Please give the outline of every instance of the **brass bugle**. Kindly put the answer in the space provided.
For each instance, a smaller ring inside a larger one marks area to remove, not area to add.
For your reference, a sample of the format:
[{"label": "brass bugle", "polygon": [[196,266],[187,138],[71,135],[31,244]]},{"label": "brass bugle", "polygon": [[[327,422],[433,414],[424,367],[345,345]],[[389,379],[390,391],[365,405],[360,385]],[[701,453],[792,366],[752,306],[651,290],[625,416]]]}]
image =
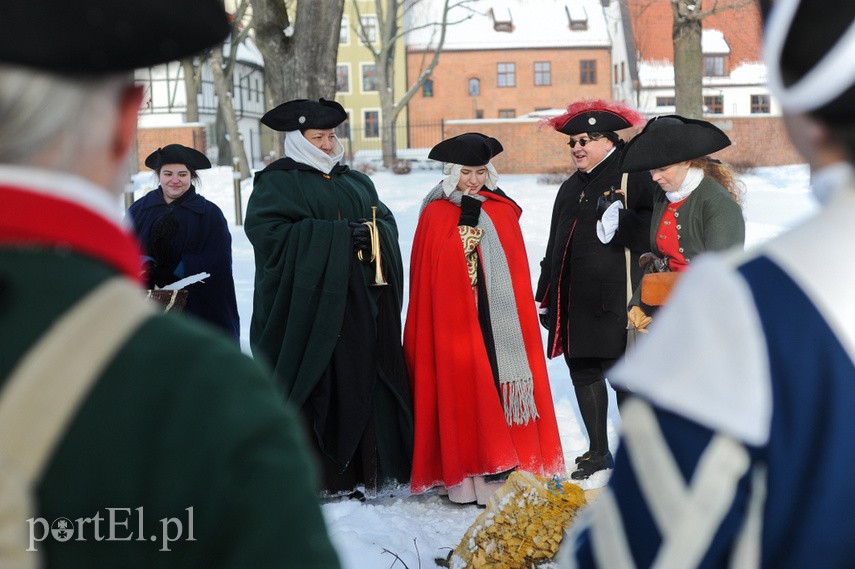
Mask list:
[{"label": "brass bugle", "polygon": [[[377,206],[372,206],[372,221],[362,222],[368,227],[371,249],[371,255],[368,263],[375,263],[375,272],[374,281],[371,286],[384,286],[388,284],[383,277],[381,254],[381,246],[379,233],[376,222],[376,214]],[[363,255],[361,249],[357,253],[357,257],[359,261],[363,261]]]}]

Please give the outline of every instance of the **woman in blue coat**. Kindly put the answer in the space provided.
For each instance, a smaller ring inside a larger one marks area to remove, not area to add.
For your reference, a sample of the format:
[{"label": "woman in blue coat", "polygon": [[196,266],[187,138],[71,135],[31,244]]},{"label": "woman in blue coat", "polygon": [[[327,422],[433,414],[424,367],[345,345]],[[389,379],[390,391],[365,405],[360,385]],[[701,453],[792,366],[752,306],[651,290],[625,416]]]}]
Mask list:
[{"label": "woman in blue coat", "polygon": [[199,181],[197,170],[211,168],[211,163],[204,154],[194,149],[177,144],[171,144],[156,150],[146,158],[145,165],[155,171],[160,185],[130,206],[129,214],[143,249],[145,276],[149,288],[161,287],[200,273],[210,273],[204,280],[187,285],[188,294],[185,312],[220,328],[239,341],[240,331],[232,267],[231,236],[223,213],[217,206],[197,193],[194,183]]}]

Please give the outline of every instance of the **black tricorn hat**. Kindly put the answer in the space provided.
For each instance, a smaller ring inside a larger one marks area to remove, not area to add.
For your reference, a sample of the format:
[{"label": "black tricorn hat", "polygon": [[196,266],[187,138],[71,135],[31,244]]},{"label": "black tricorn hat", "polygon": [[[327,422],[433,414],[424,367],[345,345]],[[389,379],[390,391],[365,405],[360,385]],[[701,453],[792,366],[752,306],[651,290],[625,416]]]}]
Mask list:
[{"label": "black tricorn hat", "polygon": [[769,88],[785,111],[797,113],[809,113],[834,126],[845,126],[855,123],[855,67],[852,60],[852,53],[855,48],[855,3],[829,0],[778,0],[772,4],[766,25],[764,51],[768,73]]},{"label": "black tricorn hat", "polygon": [[336,127],[348,118],[346,111],[338,102],[321,98],[317,101],[305,99],[296,99],[281,104],[265,113],[261,119],[262,123],[276,131],[304,131],[308,129],[328,129]]},{"label": "black tricorn hat", "polygon": [[613,132],[622,130],[632,127],[640,127],[644,122],[644,116],[621,101],[611,101],[600,99],[584,99],[568,105],[566,112],[561,115],[546,120],[545,123],[561,133],[569,135],[575,135],[592,132]]},{"label": "black tricorn hat", "polygon": [[211,163],[207,157],[201,152],[195,149],[178,144],[171,144],[157,149],[148,156],[145,160],[146,167],[156,171],[166,164],[183,164],[194,171],[204,169],[211,168]]},{"label": "black tricorn hat", "polygon": [[480,133],[466,133],[447,139],[434,146],[428,154],[428,158],[439,161],[467,166],[479,166],[486,165],[495,156],[503,151],[503,147],[498,140]]},{"label": "black tricorn hat", "polygon": [[625,172],[636,172],[659,168],[705,156],[729,146],[731,142],[725,133],[707,121],[685,118],[678,115],[667,115],[653,118],[649,121],[643,130],[626,144],[621,159],[621,170]]},{"label": "black tricorn hat", "polygon": [[65,74],[100,75],[124,72],[180,59],[197,53],[225,39],[231,27],[221,0],[77,0],[71,1],[27,0],[2,3],[3,31],[0,35],[0,62]]}]

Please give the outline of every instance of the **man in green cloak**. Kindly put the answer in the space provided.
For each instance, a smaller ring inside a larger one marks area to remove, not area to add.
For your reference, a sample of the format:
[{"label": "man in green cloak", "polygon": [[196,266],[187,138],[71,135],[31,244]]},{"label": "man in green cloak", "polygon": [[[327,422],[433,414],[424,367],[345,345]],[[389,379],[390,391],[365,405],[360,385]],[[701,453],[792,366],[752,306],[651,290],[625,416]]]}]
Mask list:
[{"label": "man in green cloak", "polygon": [[345,153],[333,130],[348,117],[342,106],[333,101],[300,99],[284,103],[265,114],[261,121],[272,129],[285,132],[285,156],[256,175],[244,225],[255,252],[256,277],[250,341],[254,355],[270,361],[287,401],[301,408],[324,473],[324,489],[331,494],[371,491],[387,482],[408,482],[412,457],[412,400],[401,344],[401,313],[404,277],[395,217],[380,200],[370,178],[339,163]]}]

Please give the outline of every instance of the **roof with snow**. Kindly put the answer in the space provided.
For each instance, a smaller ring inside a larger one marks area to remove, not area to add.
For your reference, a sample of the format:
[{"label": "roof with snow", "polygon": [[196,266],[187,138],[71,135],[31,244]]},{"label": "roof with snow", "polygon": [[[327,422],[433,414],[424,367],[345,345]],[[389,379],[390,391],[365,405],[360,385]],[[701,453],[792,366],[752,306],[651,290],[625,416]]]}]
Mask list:
[{"label": "roof with snow", "polygon": [[[450,10],[448,22],[456,22],[447,27],[443,51],[464,50],[587,47],[611,47],[611,40],[605,14],[600,0],[470,0]],[[436,44],[440,31],[431,23],[441,21],[442,0],[422,0],[413,6],[406,43],[410,49],[422,50]]]},{"label": "roof with snow", "polygon": [[[756,63],[746,63],[734,68],[728,76],[716,77],[703,77],[703,85],[707,87],[716,86],[720,87],[732,85],[766,85],[766,66],[761,62]],[[670,61],[665,60],[659,61],[643,61],[638,64],[640,85],[646,88],[674,88],[674,68]]]},{"label": "roof with snow", "polygon": [[723,32],[713,29],[704,29],[702,32],[702,52],[705,54],[730,54],[730,47],[725,39]]},{"label": "roof with snow", "polygon": [[[703,86],[708,87],[715,86],[720,87],[732,85],[764,85],[766,81],[766,68],[764,62],[746,62],[732,69],[728,76],[703,76]],[[674,88],[674,66],[669,60],[639,60],[638,65],[638,75],[640,84],[647,88]],[[711,29],[702,31],[702,52],[707,55],[724,55],[730,53],[730,48],[721,31]]]}]

